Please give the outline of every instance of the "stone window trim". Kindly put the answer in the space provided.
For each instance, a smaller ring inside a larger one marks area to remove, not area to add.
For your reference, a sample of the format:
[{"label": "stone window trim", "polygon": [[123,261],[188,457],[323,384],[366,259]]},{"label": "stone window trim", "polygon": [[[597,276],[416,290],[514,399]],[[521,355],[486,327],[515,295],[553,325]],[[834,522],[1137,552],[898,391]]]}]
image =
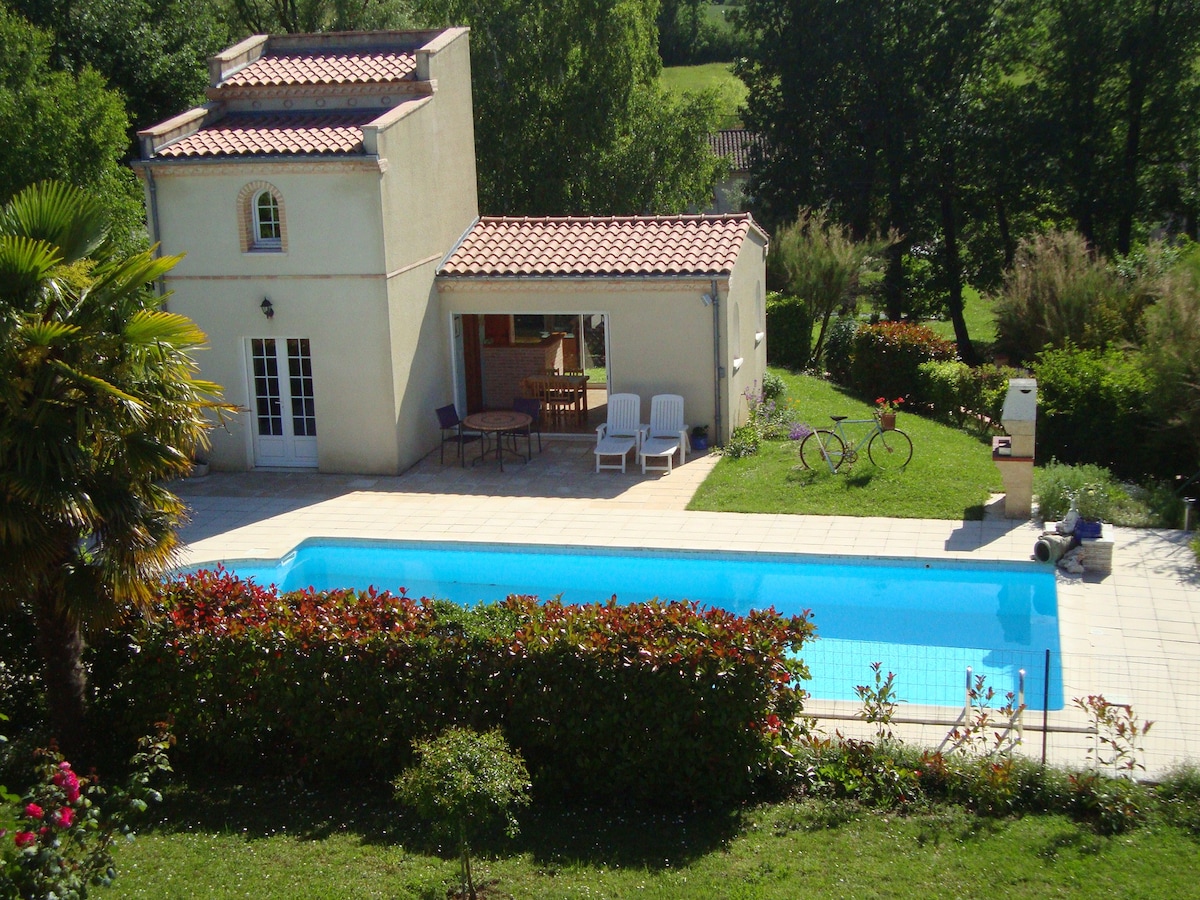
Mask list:
[{"label": "stone window trim", "polygon": [[[243,253],[281,252],[286,253],[288,248],[288,232],[285,202],[278,188],[266,181],[254,181],[244,186],[238,195],[237,210],[241,249]],[[278,214],[279,242],[260,240],[257,231],[258,220],[257,209],[259,197],[266,191],[274,198]]]}]

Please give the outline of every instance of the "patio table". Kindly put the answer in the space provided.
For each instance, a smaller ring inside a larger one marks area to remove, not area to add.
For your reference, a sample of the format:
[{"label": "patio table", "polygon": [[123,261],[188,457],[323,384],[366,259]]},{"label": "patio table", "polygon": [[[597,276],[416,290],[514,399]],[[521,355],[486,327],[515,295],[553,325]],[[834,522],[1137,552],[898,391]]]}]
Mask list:
[{"label": "patio table", "polygon": [[[471,414],[464,418],[463,423],[464,428],[471,431],[478,431],[490,441],[489,435],[495,435],[496,457],[503,472],[504,434],[528,428],[532,423],[532,417],[527,414],[509,410],[499,410]],[[473,465],[483,460],[490,448],[482,445],[480,457],[473,461]],[[514,449],[514,454],[528,461]]]}]

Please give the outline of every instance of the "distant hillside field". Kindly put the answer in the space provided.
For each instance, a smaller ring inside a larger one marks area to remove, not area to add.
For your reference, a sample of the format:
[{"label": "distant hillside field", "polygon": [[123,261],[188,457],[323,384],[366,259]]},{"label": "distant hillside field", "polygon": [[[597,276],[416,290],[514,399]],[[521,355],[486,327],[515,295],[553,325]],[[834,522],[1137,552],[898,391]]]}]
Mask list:
[{"label": "distant hillside field", "polygon": [[734,76],[731,65],[727,63],[710,63],[693,66],[666,67],[662,70],[661,82],[666,89],[676,92],[699,91],[711,88],[718,89],[722,99],[722,116],[730,120],[740,120],[740,109],[747,97],[746,86]]}]

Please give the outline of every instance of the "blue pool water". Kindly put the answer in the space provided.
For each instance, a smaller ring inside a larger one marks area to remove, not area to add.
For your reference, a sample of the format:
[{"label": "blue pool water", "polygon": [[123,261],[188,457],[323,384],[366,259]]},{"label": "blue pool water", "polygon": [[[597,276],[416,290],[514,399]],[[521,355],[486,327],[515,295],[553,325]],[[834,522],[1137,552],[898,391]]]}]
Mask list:
[{"label": "blue pool water", "polygon": [[405,590],[410,597],[437,597],[468,605],[499,600],[511,593],[534,594],[546,600],[559,594],[566,603],[605,602],[615,594],[618,602],[629,603],[648,599],[689,600],[743,614],[752,609],[771,607],[790,616],[810,609],[819,637],[800,652],[814,675],[806,687],[817,699],[855,699],[854,686],[872,681],[871,661],[897,673],[898,695],[909,703],[961,707],[968,665],[1000,694],[1018,689],[1018,670],[1026,670],[1026,701],[1030,709],[1062,708],[1056,592],[1053,571],[1031,564],[823,557],[801,555],[557,548],[474,544],[368,542],[321,539],[304,542],[280,560],[225,562],[226,568],[242,577],[287,589],[348,587]]}]

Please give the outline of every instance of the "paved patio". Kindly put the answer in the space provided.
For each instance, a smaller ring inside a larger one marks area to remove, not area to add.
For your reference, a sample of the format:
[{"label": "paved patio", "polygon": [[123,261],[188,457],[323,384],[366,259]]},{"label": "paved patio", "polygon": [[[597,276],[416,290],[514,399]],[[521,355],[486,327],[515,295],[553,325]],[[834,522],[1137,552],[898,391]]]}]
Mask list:
[{"label": "paved patio", "polygon": [[[460,467],[450,447],[443,466],[436,451],[402,476],[386,477],[259,472],[215,474],[176,485],[193,512],[184,532],[187,564],[226,559],[277,558],[305,538],[314,536],[651,548],[673,548],[1009,561],[1028,561],[1040,527],[1002,518],[996,503],[982,522],[692,512],[685,507],[715,463],[716,456],[692,457],[669,475],[642,475],[634,464],[628,473],[595,472],[591,441],[554,439],[528,463]],[[1081,765],[1091,738],[1078,732],[1086,720],[1069,706],[1072,697],[1102,693],[1112,702],[1131,703],[1137,716],[1156,723],[1145,743],[1147,769],[1154,775],[1185,759],[1200,760],[1200,575],[1183,532],[1116,529],[1113,575],[1058,576],[1059,622],[1067,709],[1050,713],[1046,752],[1049,761]],[[916,721],[901,727],[904,738],[937,746],[957,710],[903,706],[901,716]],[[870,733],[852,718],[858,704],[812,701],[808,706],[828,732]],[[1041,755],[1042,734],[1034,729],[1025,735],[1027,753]],[[1040,725],[1041,713],[1027,715],[1025,726]]]}]

